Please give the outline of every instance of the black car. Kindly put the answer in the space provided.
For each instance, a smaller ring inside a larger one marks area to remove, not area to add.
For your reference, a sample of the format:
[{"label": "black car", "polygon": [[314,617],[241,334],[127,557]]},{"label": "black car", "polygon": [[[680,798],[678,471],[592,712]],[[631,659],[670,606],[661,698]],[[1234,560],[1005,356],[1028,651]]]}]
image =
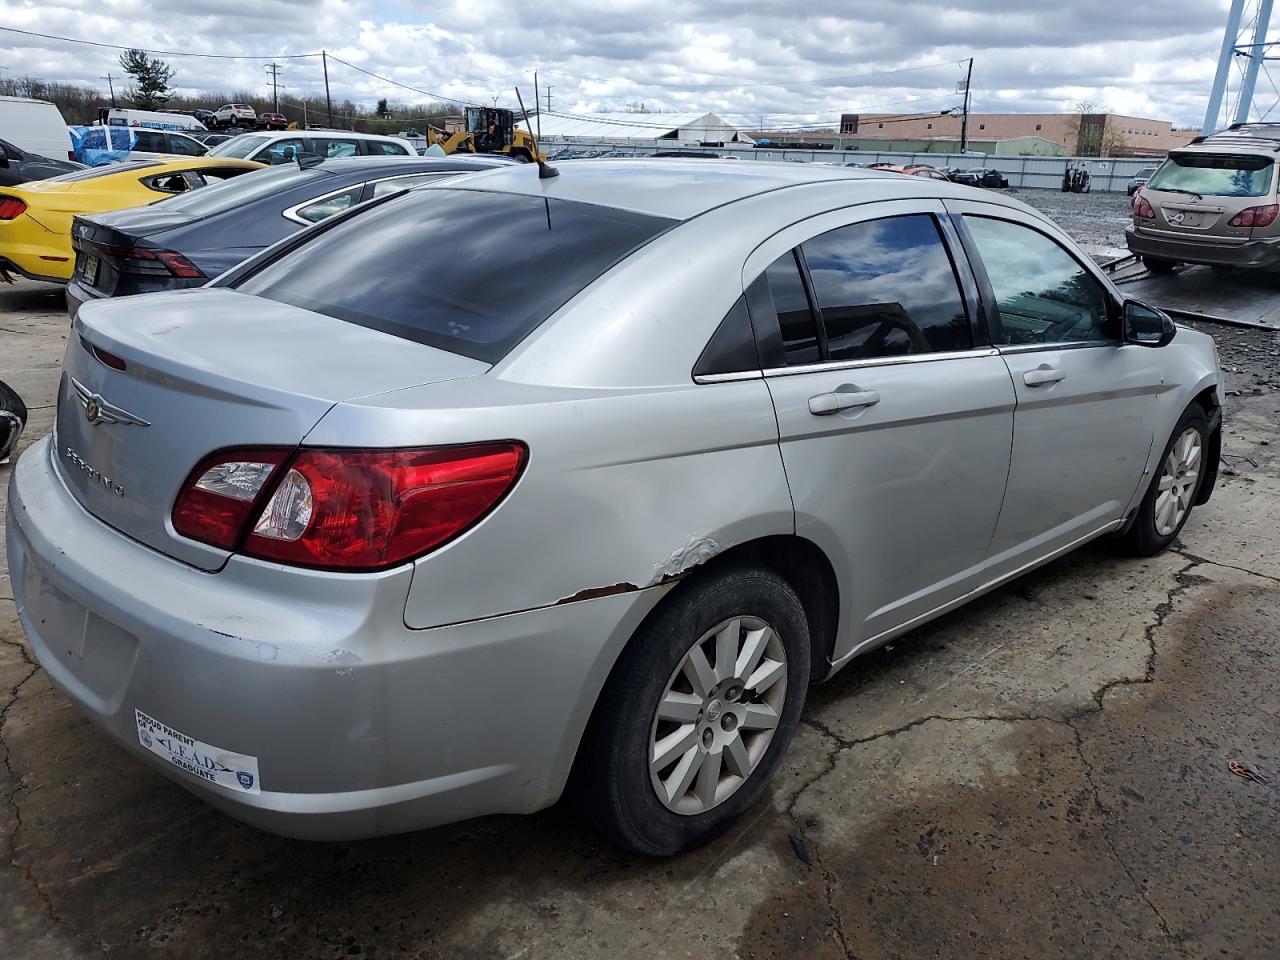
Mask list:
[{"label": "black car", "polygon": [[191,111],[191,115],[208,129],[212,130],[216,123],[216,117],[213,111],[205,109],[196,109]]},{"label": "black car", "polygon": [[279,240],[356,204],[443,177],[508,165],[504,162],[472,157],[464,159],[372,156],[323,160],[312,158],[248,173],[222,184],[145,206],[75,218],[71,233],[77,261],[65,294],[72,319],[83,302],[94,299],[199,286]]},{"label": "black car", "polygon": [[960,170],[953,168],[945,168],[944,171],[952,182],[973,186],[992,188],[1007,188],[1009,184],[1007,179],[998,170],[991,168],[975,168],[967,170]]},{"label": "black car", "polygon": [[26,182],[46,179],[79,170],[85,169],[84,165],[67,159],[57,159],[27,152],[4,140],[0,140],[0,186],[16,186]]},{"label": "black car", "polygon": [[187,134],[210,148],[233,138],[232,134],[208,131],[203,132],[198,131]]}]

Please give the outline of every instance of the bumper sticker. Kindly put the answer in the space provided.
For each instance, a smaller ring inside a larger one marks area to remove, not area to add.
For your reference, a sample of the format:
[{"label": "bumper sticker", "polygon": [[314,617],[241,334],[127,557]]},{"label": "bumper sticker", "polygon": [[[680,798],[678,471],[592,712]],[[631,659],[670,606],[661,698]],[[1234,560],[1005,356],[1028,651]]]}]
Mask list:
[{"label": "bumper sticker", "polygon": [[135,709],[135,716],[139,743],[146,749],[193,776],[240,793],[260,794],[260,788],[257,758],[228,751],[194,739]]}]

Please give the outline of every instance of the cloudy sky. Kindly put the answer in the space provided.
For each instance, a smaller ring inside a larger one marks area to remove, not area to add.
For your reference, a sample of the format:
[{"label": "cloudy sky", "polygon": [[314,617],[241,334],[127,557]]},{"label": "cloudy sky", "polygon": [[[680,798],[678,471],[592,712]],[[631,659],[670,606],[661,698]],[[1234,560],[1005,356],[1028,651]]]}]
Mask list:
[{"label": "cloudy sky", "polygon": [[[1159,3],[1106,0],[973,0],[929,3],[910,0],[439,0],[185,0],[160,7],[152,0],[0,0],[0,25],[63,36],[177,51],[245,55],[240,61],[168,56],[183,92],[242,89],[266,92],[265,58],[318,51],[421,90],[470,102],[511,103],[517,83],[528,98],[534,69],[551,88],[553,111],[584,113],[642,102],[651,110],[711,110],[744,125],[834,121],[843,111],[921,113],[957,106],[963,59],[975,56],[974,109],[981,111],[1062,112],[1084,99],[1118,112],[1199,125],[1213,75],[1230,0],[1163,0]],[[0,77],[28,75],[102,87],[107,71],[119,74],[116,51],[0,32]],[[333,95],[371,105],[381,96],[413,102],[424,98],[330,60]],[[285,95],[324,93],[320,58],[281,60]],[[1255,102],[1261,112],[1280,97],[1264,76]]]}]

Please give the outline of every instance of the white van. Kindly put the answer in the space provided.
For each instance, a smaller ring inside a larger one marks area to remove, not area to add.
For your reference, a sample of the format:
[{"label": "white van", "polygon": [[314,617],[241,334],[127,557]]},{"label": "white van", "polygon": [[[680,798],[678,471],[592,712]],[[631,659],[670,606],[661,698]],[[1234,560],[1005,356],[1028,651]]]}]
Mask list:
[{"label": "white van", "polygon": [[55,104],[47,101],[16,97],[0,96],[0,137],[25,153],[36,154],[58,160],[75,159],[66,123]]},{"label": "white van", "polygon": [[[166,130],[204,131],[208,128],[193,116],[175,112],[142,110],[118,108],[112,108],[106,111],[100,111],[99,123],[105,122],[107,125],[137,127]],[[105,120],[101,115],[105,112]]]},{"label": "white van", "polygon": [[292,162],[305,153],[327,158],[358,156],[416,156],[415,151],[408,141],[395,137],[346,131],[311,130],[247,133],[241,134],[210,149],[208,155],[253,160],[270,164]]}]

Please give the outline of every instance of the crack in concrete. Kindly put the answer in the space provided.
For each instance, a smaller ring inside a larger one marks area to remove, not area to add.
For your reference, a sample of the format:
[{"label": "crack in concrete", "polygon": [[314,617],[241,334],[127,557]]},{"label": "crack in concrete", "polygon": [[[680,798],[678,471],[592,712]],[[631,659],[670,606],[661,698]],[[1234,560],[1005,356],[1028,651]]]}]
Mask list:
[{"label": "crack in concrete", "polygon": [[1191,562],[1193,566],[1198,565],[1214,566],[1229,569],[1262,579],[1280,583],[1280,576],[1274,576],[1245,568],[1198,556],[1183,549],[1171,549],[1171,552]]},{"label": "crack in concrete", "polygon": [[13,824],[7,836],[9,866],[24,879],[39,901],[54,928],[63,927],[71,931],[73,937],[79,940],[90,940],[104,956],[109,955],[110,947],[95,936],[86,936],[65,923],[58,913],[52,899],[37,878],[31,865],[20,863],[17,856],[18,838],[24,825],[18,797],[24,787],[12,765],[10,749],[4,737],[9,712],[18,701],[21,690],[31,679],[43,671],[31,657],[24,643],[0,638],[0,644],[18,648],[23,662],[30,668],[21,679],[8,690],[8,700],[0,711],[0,762],[12,786],[2,802],[12,812]]},{"label": "crack in concrete", "polygon": [[1102,801],[1100,792],[1096,783],[1094,766],[1085,754],[1082,734],[1073,722],[1064,721],[1073,732],[1077,755],[1085,770],[1086,780],[1093,798],[1094,805],[1102,820],[1102,836],[1113,858],[1125,874],[1134,889],[1153,915],[1166,939],[1173,944],[1179,944],[1180,940],[1173,932],[1165,917],[1148,895],[1145,887],[1138,879],[1120,852],[1114,840],[1111,829],[1113,813]]},{"label": "crack in concrete", "polygon": [[807,844],[824,877],[826,902],[835,925],[836,934],[847,956],[851,955],[833,894],[834,877],[823,862],[820,847],[810,840],[801,821],[795,814],[795,808],[804,793],[834,771],[840,754],[852,748],[885,738],[895,737],[931,722],[994,722],[1015,723],[1040,721],[1065,726],[1071,731],[1096,808],[1102,819],[1102,834],[1109,851],[1141,899],[1151,912],[1165,937],[1172,944],[1180,943],[1168,922],[1122,856],[1112,834],[1113,812],[1102,802],[1093,766],[1084,752],[1083,737],[1075,722],[1078,718],[1103,713],[1106,694],[1118,686],[1148,684],[1154,681],[1157,653],[1155,635],[1184,592],[1205,581],[1190,572],[1199,565],[1228,566],[1175,550],[1188,563],[1174,573],[1175,584],[1168,590],[1165,600],[1154,608],[1154,620],[1144,627],[1144,638],[1149,646],[1143,676],[1119,678],[1105,683],[1092,694],[1093,704],[1063,718],[1034,714],[976,715],[954,716],[931,714],[886,730],[855,738],[844,737],[816,718],[802,717],[800,722],[835,743],[824,759],[823,768],[801,785],[792,796],[785,812]]}]

